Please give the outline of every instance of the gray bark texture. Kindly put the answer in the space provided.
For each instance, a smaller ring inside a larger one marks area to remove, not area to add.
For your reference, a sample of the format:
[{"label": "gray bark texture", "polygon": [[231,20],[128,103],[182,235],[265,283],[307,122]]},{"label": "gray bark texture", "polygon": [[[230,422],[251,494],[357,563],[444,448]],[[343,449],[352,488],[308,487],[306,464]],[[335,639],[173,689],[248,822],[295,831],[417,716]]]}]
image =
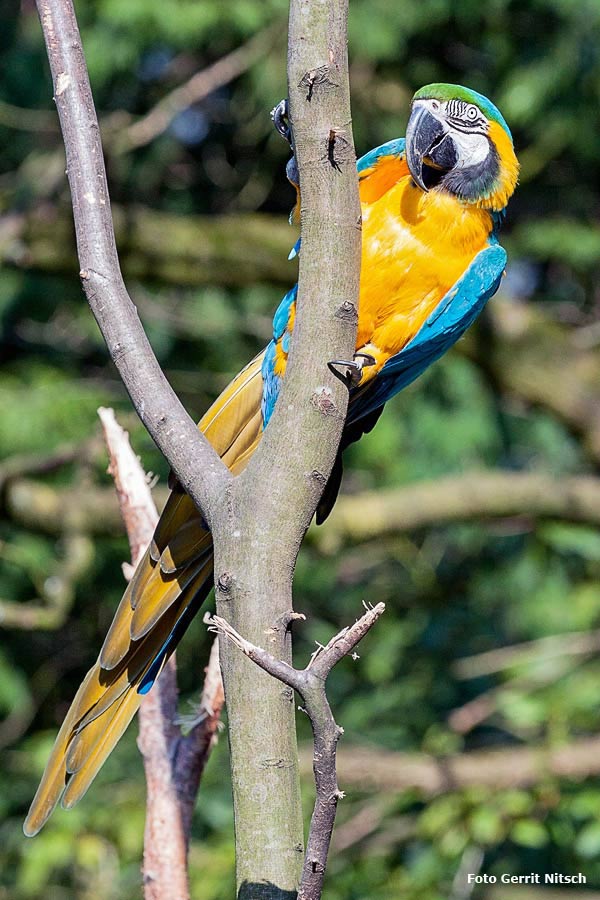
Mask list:
[{"label": "gray bark texture", "polygon": [[[277,659],[291,663],[292,578],[298,551],[332,467],[342,431],[348,399],[346,387],[328,371],[327,362],[336,358],[351,359],[355,348],[360,257],[360,209],[350,115],[346,41],[347,3],[292,0],[290,11],[288,78],[290,110],[302,196],[300,269],[297,314],[286,377],[271,422],[248,468],[227,490],[227,515],[214,529],[217,612],[244,638],[267,649]],[[293,692],[260,670],[224,640],[220,644],[230,729],[237,854],[238,900],[288,900],[296,896],[302,866],[303,846],[294,715]]]}]

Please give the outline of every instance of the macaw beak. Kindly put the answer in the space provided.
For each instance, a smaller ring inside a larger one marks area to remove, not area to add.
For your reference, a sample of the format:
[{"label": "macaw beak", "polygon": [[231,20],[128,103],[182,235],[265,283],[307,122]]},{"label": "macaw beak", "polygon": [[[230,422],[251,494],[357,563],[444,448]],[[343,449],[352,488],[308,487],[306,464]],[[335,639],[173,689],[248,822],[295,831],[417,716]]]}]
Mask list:
[{"label": "macaw beak", "polygon": [[426,193],[432,185],[426,183],[426,168],[448,171],[456,164],[457,154],[455,145],[443,122],[439,119],[426,107],[417,102],[413,106],[406,132],[406,159],[409,170],[414,181]]}]

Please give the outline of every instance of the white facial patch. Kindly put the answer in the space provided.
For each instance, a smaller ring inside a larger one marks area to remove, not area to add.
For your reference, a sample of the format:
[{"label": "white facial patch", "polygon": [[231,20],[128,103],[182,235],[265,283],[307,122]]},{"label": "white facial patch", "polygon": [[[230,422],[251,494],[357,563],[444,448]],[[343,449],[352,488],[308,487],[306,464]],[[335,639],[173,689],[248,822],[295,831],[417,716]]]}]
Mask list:
[{"label": "white facial patch", "polygon": [[458,159],[455,168],[466,168],[480,164],[486,159],[489,153],[489,143],[487,137],[479,133],[472,133],[459,131],[455,129],[451,129],[452,139],[457,149]]}]

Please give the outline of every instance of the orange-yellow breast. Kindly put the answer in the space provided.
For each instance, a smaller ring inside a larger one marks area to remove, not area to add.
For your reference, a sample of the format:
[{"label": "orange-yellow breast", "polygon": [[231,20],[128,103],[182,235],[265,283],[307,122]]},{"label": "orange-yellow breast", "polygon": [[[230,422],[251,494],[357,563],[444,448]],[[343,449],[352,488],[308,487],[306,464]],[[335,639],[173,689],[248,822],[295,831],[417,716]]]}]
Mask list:
[{"label": "orange-yellow breast", "polygon": [[[358,331],[356,349],[374,356],[375,365],[364,368],[361,383],[373,378],[389,358],[398,352],[413,338],[430,314],[465,271],[479,251],[485,246],[492,228],[491,214],[475,205],[465,205],[452,195],[432,191],[425,193],[414,185],[404,161],[390,156],[379,161],[374,168],[362,173],[360,184],[363,229]],[[280,343],[276,350],[275,372],[284,374],[287,356]],[[292,305],[287,330],[293,330],[295,309]]]},{"label": "orange-yellow breast", "polygon": [[374,376],[388,358],[398,352],[417,332],[425,320],[465,271],[477,253],[485,246],[492,227],[491,217],[486,211],[462,204],[452,195],[434,192],[424,193],[415,186],[406,169],[399,179],[372,202],[363,203],[363,237],[357,349],[363,349],[376,357],[376,365],[364,370],[363,381]]}]

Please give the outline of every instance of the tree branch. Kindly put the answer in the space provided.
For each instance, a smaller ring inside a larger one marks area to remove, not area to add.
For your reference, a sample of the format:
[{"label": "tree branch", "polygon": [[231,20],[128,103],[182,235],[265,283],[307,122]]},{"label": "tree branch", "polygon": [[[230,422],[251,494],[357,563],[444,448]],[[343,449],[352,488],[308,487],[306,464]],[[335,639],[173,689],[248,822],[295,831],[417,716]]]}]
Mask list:
[{"label": "tree branch", "polygon": [[[286,260],[293,240],[286,218],[262,213],[245,213],[222,215],[178,215],[137,205],[126,206],[113,205],[112,210],[117,243],[123,272],[127,278],[153,281],[178,287],[211,284],[237,287],[264,281],[288,286],[296,269]],[[24,212],[11,211],[0,216],[0,263],[22,269],[58,273],[71,273],[77,263],[73,238],[72,217],[63,207],[45,203]]]},{"label": "tree branch", "polygon": [[[209,524],[214,540],[218,606],[241,632],[257,642],[269,628],[276,656],[290,659],[290,637],[281,622],[291,607],[291,584],[297,552],[334,462],[345,417],[348,391],[326,368],[330,358],[351,358],[355,345],[360,254],[360,205],[350,118],[346,39],[347,0],[331,0],[327,3],[293,0],[290,14],[289,96],[303,196],[302,241],[296,323],[291,344],[289,366],[272,420],[246,470],[233,480],[212,449],[200,436],[159,371],[119,272],[97,125],[71,0],[38,0],[65,140],[83,282],[91,306],[140,417]],[[232,758],[238,897],[268,896],[280,900],[297,887],[302,845],[302,826],[293,709],[278,685],[222,645]],[[273,756],[286,764],[273,766]]]},{"label": "tree branch", "polygon": [[[417,753],[404,753],[356,747],[340,748],[336,759],[341,781],[360,786],[362,790],[383,793],[397,793],[415,788],[423,797],[431,797],[445,792],[478,785],[500,790],[536,784],[548,775],[568,779],[579,780],[600,773],[600,735],[572,741],[561,746],[502,747],[494,750],[473,751],[441,757]],[[303,773],[309,774],[310,766],[310,754],[301,755]]]},{"label": "tree branch", "polygon": [[311,723],[314,738],[313,757],[313,770],[316,788],[316,796],[298,896],[298,900],[317,900],[321,897],[328,853],[336,814],[338,800],[344,796],[337,784],[336,761],[337,743],[343,731],[335,722],[326,693],[326,680],[335,665],[353,650],[384,612],[385,605],[380,603],[370,609],[352,626],[344,629],[332,638],[325,647],[318,647],[306,668],[298,670],[242,637],[224,618],[207,614],[204,620],[212,631],[224,636],[262,669],[300,694]]},{"label": "tree branch", "polygon": [[[143,758],[147,788],[146,821],[144,838],[143,879],[145,900],[189,900],[189,885],[187,867],[187,841],[173,780],[170,749],[176,740],[178,730],[174,723],[177,707],[176,663],[173,655],[165,666],[151,691],[140,703],[138,745]],[[114,480],[120,509],[126,529],[131,551],[131,571],[135,568],[152,537],[158,517],[146,477],[130,446],[127,433],[118,425],[112,409],[100,408],[99,413],[110,458],[109,472]]]},{"label": "tree branch", "polygon": [[211,649],[208,665],[205,670],[204,686],[198,710],[190,722],[184,717],[178,717],[177,721],[179,725],[183,725],[188,733],[177,741],[172,765],[175,776],[175,782],[181,807],[184,829],[189,839],[194,807],[201,777],[212,748],[216,742],[221,713],[224,705],[224,693],[219,658],[218,640],[215,640]]},{"label": "tree branch", "polygon": [[311,538],[324,552],[337,552],[341,546],[401,532],[481,518],[495,518],[519,515],[529,518],[557,518],[580,523],[600,524],[600,479],[592,476],[575,476],[560,478],[541,472],[513,472],[497,470],[471,472],[408,485],[391,490],[361,493],[340,498],[323,529],[312,529]]},{"label": "tree branch", "polygon": [[210,523],[224,488],[231,480],[230,474],[206,439],[201,436],[193,420],[189,417],[161,371],[122,279],[116,248],[99,130],[78,28],[71,0],[36,0],[52,72],[55,97],[65,144],[68,174],[71,191],[82,283],[90,306],[107,344],[110,353],[141,420],[172,467],[182,485]]},{"label": "tree branch", "polygon": [[[580,524],[600,525],[600,478],[587,475],[565,477],[560,479],[540,471],[522,472],[491,470],[469,472],[406,485],[399,488],[340,496],[324,527],[311,526],[308,539],[324,554],[337,553],[341,547],[399,533],[460,522],[518,516],[531,520],[557,519]],[[34,531],[55,535],[74,529],[94,535],[111,535],[123,526],[113,490],[104,488],[62,488],[36,481],[24,476],[30,474],[28,457],[7,461],[4,495],[0,500],[3,513],[13,521]],[[33,472],[45,471],[61,463],[58,455],[47,459],[32,456]],[[166,502],[167,489],[159,485],[154,492],[159,508]],[[4,477],[0,466],[0,483]]]},{"label": "tree branch", "polygon": [[[218,655],[212,654],[205,682],[199,721],[187,737],[183,738],[177,723],[177,702],[178,696],[175,657],[169,659],[150,693],[142,699],[140,707],[140,731],[138,744],[143,757],[147,788],[147,800],[143,871],[144,895],[147,900],[186,900],[189,896],[187,858],[192,815],[200,778],[214,739],[222,705],[222,694]],[[99,408],[99,412],[110,456],[109,472],[113,476],[131,550],[132,569],[136,566],[153,534],[158,517],[152,498],[147,478],[129,443],[128,436],[118,424],[112,409]],[[179,760],[185,760],[185,772],[178,770]]]},{"label": "tree branch", "polygon": [[194,74],[188,81],[174,89],[164,97],[145,115],[118,134],[115,140],[115,149],[117,153],[123,153],[147,144],[165,131],[180,112],[205,98],[214,91],[226,85],[246,71],[266,54],[270,48],[276,36],[282,33],[282,22],[277,22],[256,34],[246,43],[232,51],[206,68]]},{"label": "tree branch", "polygon": [[[217,613],[258,647],[269,634],[269,649],[276,658],[291,663],[291,638],[285,623],[292,608],[292,580],[298,550],[335,460],[347,408],[348,391],[327,369],[329,359],[351,358],[355,348],[360,257],[360,211],[356,163],[351,132],[346,36],[347,0],[291,0],[288,63],[289,100],[302,193],[302,245],[296,315],[288,363],[275,410],[248,465],[227,491],[228,515],[213,527]],[[297,890],[302,854],[302,825],[294,715],[290,695],[222,639],[220,645],[228,713],[235,818],[238,900],[260,897],[279,900],[290,897]]]},{"label": "tree branch", "polygon": [[472,679],[495,673],[518,665],[529,665],[555,659],[564,656],[573,656],[586,655],[600,651],[600,628],[588,631],[570,632],[557,635],[550,635],[537,639],[498,648],[458,659],[451,666],[453,673],[460,679]]}]

